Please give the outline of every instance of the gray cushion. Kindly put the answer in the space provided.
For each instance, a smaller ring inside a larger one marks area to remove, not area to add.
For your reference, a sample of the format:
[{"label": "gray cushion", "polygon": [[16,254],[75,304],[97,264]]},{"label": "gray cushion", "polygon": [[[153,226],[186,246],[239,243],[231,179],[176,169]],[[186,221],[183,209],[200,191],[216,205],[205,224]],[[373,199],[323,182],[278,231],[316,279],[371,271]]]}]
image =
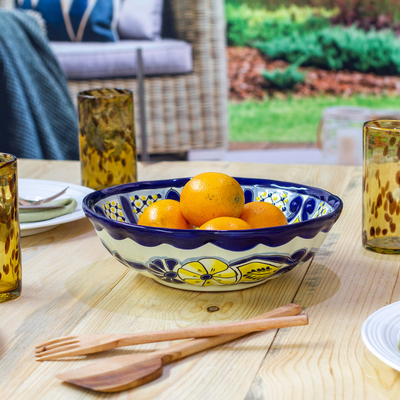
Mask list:
[{"label": "gray cushion", "polygon": [[162,25],[162,18],[163,0],[123,0],[118,21],[118,31],[121,39],[145,39],[152,40],[160,38]]},{"label": "gray cushion", "polygon": [[90,42],[50,42],[51,47],[68,79],[106,78],[136,76],[136,49],[142,48],[144,71],[146,75],[158,75],[187,73],[192,71],[192,47],[188,42],[172,39],[161,39],[163,40],[150,41],[146,40],[142,41],[127,40],[106,43]]}]

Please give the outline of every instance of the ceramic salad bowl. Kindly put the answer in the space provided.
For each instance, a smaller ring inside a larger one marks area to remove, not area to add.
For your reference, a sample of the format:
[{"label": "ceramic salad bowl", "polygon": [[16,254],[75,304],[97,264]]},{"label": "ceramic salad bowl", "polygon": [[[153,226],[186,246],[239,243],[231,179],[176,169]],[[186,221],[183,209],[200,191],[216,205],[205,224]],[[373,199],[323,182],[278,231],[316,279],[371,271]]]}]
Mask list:
[{"label": "ceramic salad bowl", "polygon": [[235,178],[241,185],[245,194],[245,202],[256,201],[264,201],[274,204],[284,212],[288,221],[288,225],[277,227],[238,231],[212,231],[165,229],[137,225],[137,221],[144,209],[154,202],[165,198],[179,200],[182,188],[190,178],[141,182],[120,185],[88,194],[83,201],[84,212],[93,225],[101,241],[113,256],[123,264],[160,283],[175,288],[196,291],[229,291],[250,288],[282,275],[311,259],[322,244],[329,231],[340,215],[343,205],[340,198],[324,190],[294,183],[252,178]]}]

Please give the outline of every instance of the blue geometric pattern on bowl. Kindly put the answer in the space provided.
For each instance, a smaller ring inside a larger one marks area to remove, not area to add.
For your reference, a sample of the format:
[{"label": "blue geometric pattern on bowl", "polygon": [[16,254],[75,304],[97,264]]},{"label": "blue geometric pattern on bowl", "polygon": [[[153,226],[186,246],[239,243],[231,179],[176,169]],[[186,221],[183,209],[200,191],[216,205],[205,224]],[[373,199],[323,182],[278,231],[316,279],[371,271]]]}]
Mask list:
[{"label": "blue geometric pattern on bowl", "polygon": [[[249,188],[244,186],[243,189],[246,195],[246,202],[259,201],[269,203],[279,208],[285,215],[289,223],[300,222],[319,217],[332,211],[332,207],[324,201],[317,202],[315,198],[308,195],[302,195],[288,191],[277,189],[271,189],[264,187]],[[123,213],[119,214],[125,222],[131,220],[128,216],[131,212],[136,216],[135,223],[147,207],[159,200],[164,199],[173,199],[179,201],[182,188],[171,187],[160,190],[145,190],[128,193],[123,196],[113,196],[99,201],[96,205],[104,208],[109,206],[110,202],[120,210],[123,209]],[[114,220],[116,219],[113,213],[107,213],[107,217]]]},{"label": "blue geometric pattern on bowl", "polygon": [[311,259],[320,247],[329,231],[339,217],[343,206],[342,202],[339,198],[324,190],[294,183],[252,178],[235,178],[241,185],[245,194],[245,201],[263,201],[276,205],[286,214],[289,224],[284,226],[238,231],[218,231],[184,230],[157,228],[137,225],[138,218],[150,204],[165,198],[179,200],[181,190],[190,178],[131,183],[97,191],[86,196],[83,202],[84,212],[95,228],[100,239],[113,256],[125,265],[165,285],[189,290],[208,291],[234,290],[248,288],[285,273]]},{"label": "blue geometric pattern on bowl", "polygon": [[125,222],[126,218],[123,213],[121,204],[114,200],[109,201],[109,200],[101,203],[101,206],[105,214],[109,219],[116,220],[121,222]]},{"label": "blue geometric pattern on bowl", "polygon": [[[237,250],[242,250],[254,247],[254,242],[276,247],[288,242],[297,236],[305,238],[315,237],[319,231],[328,232],[340,214],[343,205],[339,198],[323,190],[292,183],[258,179],[236,178],[243,187],[247,201],[267,201],[281,207],[287,218],[289,225],[247,231],[245,237],[238,231],[231,231],[228,236],[224,231],[208,231],[172,230],[173,235],[164,235],[169,229],[136,226],[137,219],[146,207],[149,198],[155,201],[159,199],[177,197],[189,178],[183,178],[175,180],[154,181],[122,185],[96,192],[86,198],[87,207],[83,209],[97,230],[106,228],[111,236],[118,240],[127,236],[145,246],[156,246],[162,243],[167,243],[179,248],[192,248],[201,246],[211,241],[216,245],[226,249]],[[98,210],[108,201],[122,207],[123,217],[129,224],[123,227],[110,221],[104,221]],[[132,199],[136,196],[147,199],[138,205],[132,205]],[[303,225],[308,222],[306,230]]]}]

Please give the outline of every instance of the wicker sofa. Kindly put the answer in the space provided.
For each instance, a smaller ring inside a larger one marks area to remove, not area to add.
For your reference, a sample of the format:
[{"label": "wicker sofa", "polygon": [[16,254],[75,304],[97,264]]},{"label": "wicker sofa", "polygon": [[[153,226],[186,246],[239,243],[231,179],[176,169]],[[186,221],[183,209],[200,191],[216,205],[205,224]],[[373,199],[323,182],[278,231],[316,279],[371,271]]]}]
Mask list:
[{"label": "wicker sofa", "polygon": [[[165,5],[164,20],[172,21],[174,36],[191,44],[193,51],[193,72],[180,75],[145,77],[145,90],[147,134],[147,150],[149,154],[172,153],[180,153],[196,149],[225,148],[227,141],[227,75],[226,71],[224,0],[168,0]],[[78,92],[97,87],[116,87],[127,88],[137,92],[137,80],[133,77],[127,78],[80,80],[69,80],[70,93],[75,102]],[[138,152],[141,153],[140,124],[137,120],[137,138]],[[135,114],[138,121],[139,113],[136,106]]]}]

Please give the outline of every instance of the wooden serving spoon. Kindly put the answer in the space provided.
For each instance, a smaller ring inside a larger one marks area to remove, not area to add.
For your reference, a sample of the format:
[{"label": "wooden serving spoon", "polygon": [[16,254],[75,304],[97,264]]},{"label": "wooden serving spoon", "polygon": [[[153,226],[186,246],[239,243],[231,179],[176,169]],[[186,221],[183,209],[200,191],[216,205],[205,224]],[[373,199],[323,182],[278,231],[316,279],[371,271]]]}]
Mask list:
[{"label": "wooden serving spoon", "polygon": [[[163,349],[146,354],[118,356],[112,358],[108,358],[87,366],[59,374],[56,377],[67,382],[89,389],[102,392],[116,392],[136,387],[149,382],[161,376],[164,365],[190,355],[204,350],[233,340],[245,335],[245,333],[234,333],[198,339],[194,339]],[[293,317],[301,312],[301,307],[296,304],[289,304],[284,306],[263,314],[250,320],[253,321],[274,318],[275,324],[271,324],[271,329],[308,324],[308,317],[304,315]]]}]

